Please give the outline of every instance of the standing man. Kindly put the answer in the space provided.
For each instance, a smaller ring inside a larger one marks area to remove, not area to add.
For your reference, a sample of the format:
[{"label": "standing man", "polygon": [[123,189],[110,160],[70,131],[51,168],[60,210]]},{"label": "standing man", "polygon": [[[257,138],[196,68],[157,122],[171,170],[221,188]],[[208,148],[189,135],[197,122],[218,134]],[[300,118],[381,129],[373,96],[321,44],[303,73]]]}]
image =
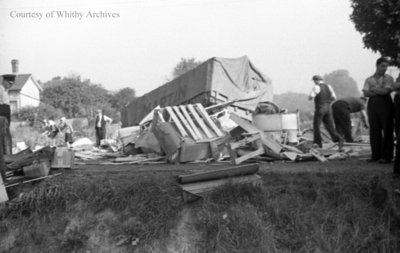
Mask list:
[{"label": "standing man", "polygon": [[11,74],[12,75],[6,74],[8,75],[2,75],[2,79],[0,85],[0,114],[3,118],[0,121],[0,145],[2,145],[2,152],[5,154],[12,154],[12,138],[10,132],[11,114],[9,96],[8,91],[10,87],[14,84],[15,79],[15,75]]},{"label": "standing man", "polygon": [[9,88],[14,84],[15,79],[15,75],[9,74],[2,76],[2,82],[0,86],[0,116],[6,117],[8,121],[8,125],[10,125],[11,119],[11,114],[9,97],[8,92]]},{"label": "standing man", "polygon": [[385,73],[389,65],[389,59],[382,57],[376,61],[376,70],[374,74],[366,79],[365,81],[363,90],[364,96],[369,98],[367,108],[370,130],[370,142],[372,155],[370,161],[377,161],[380,163],[390,163],[393,157],[393,127],[394,109],[392,100],[390,94],[393,88],[394,79]]},{"label": "standing man", "polygon": [[308,99],[310,100],[314,99],[315,105],[315,110],[313,123],[314,137],[314,144],[322,148],[322,141],[321,137],[320,128],[321,122],[323,122],[325,127],[330,135],[334,142],[339,142],[339,150],[342,150],[343,140],[340,136],[336,131],[334,127],[332,113],[330,104],[335,98],[336,100],[336,95],[330,85],[324,83],[322,77],[318,75],[313,75],[312,79],[315,84],[309,95]]},{"label": "standing man", "polygon": [[335,124],[337,132],[342,136],[344,136],[345,142],[353,142],[352,134],[352,130],[351,113],[360,113],[362,122],[366,128],[368,128],[366,112],[365,111],[366,97],[357,98],[359,97],[346,97],[336,100],[332,105],[332,111]]},{"label": "standing man", "polygon": [[100,109],[96,111],[98,112],[97,113],[95,121],[95,125],[96,141],[96,146],[99,147],[102,139],[105,139],[106,135],[106,122],[112,123],[112,119],[103,114],[101,109]]}]

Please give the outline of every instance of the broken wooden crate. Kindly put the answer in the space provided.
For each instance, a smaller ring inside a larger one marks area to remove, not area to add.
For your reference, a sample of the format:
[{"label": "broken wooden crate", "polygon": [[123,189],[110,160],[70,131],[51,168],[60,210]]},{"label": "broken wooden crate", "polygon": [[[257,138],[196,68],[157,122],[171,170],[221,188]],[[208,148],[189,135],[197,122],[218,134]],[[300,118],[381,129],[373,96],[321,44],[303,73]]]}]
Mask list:
[{"label": "broken wooden crate", "polygon": [[204,159],[212,157],[217,158],[219,155],[219,147],[225,142],[224,138],[228,135],[217,126],[212,118],[208,114],[202,105],[198,104],[192,104],[176,106],[169,106],[155,110],[153,120],[152,129],[168,159],[172,161],[186,162],[191,161]]},{"label": "broken wooden crate", "polygon": [[[245,131],[245,133],[242,133],[242,139],[238,141],[234,142],[233,141],[228,144],[228,147],[232,163],[235,164],[239,164],[249,159],[265,154],[269,156],[277,159],[281,159],[280,154],[283,148],[281,144],[275,141],[271,138],[268,135],[246,120],[234,113],[230,113],[230,119],[234,121],[237,125]],[[257,149],[244,155],[240,156],[239,155],[238,149],[242,148],[252,142]]]},{"label": "broken wooden crate", "polygon": [[182,198],[184,202],[190,202],[196,200],[209,193],[226,184],[245,184],[260,185],[262,181],[260,176],[255,174],[259,169],[259,164],[249,164],[245,165],[203,172],[187,175],[182,175],[178,176],[178,181],[182,190]]}]

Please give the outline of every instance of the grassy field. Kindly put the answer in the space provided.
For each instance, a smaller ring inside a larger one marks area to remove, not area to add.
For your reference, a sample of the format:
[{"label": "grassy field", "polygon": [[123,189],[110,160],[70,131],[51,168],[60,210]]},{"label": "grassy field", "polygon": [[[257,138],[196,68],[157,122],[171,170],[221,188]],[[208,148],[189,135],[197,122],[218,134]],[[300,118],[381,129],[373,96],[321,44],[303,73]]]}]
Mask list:
[{"label": "grassy field", "polygon": [[[9,195],[21,197],[0,210],[0,252],[400,252],[400,196],[393,191],[400,183],[387,174],[358,172],[348,173],[278,173],[274,172],[262,174],[263,186],[249,186],[227,185],[197,203],[185,204],[181,201],[179,188],[175,182],[175,177],[185,172],[188,165],[175,166],[171,165],[152,169],[148,166],[137,167],[127,166],[122,169],[108,168],[82,169],[66,172],[60,176],[24,189],[14,189]],[[308,166],[322,166],[317,161]]]}]

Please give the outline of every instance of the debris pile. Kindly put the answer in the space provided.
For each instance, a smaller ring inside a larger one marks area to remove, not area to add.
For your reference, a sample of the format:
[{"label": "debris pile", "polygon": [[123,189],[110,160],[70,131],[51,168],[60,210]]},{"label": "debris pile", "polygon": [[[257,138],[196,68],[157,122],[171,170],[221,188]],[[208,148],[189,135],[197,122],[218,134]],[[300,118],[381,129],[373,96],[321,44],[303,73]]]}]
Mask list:
[{"label": "debris pile", "polygon": [[57,148],[47,146],[34,151],[29,148],[30,147],[15,154],[7,154],[3,155],[4,165],[4,169],[0,170],[2,171],[0,186],[0,203],[8,200],[6,188],[17,186],[23,184],[40,180],[53,176],[61,174],[61,173],[50,175],[52,169],[69,168],[73,168],[75,159],[74,152],[65,148]]},{"label": "debris pile", "polygon": [[250,114],[237,113],[234,106],[236,101],[229,101],[204,108],[200,103],[175,106],[157,107],[141,121],[140,125],[120,129],[117,134],[118,140],[102,141],[102,148],[94,148],[83,150],[72,144],[73,148],[76,152],[75,156],[79,159],[76,164],[101,164],[105,165],[171,163],[204,162],[216,161],[221,162],[228,160],[233,164],[238,165],[245,162],[264,161],[268,162],[280,160],[297,162],[302,161],[317,160],[323,162],[336,159],[345,159],[358,155],[360,150],[369,148],[368,144],[356,143],[347,143],[345,148],[339,152],[337,145],[324,136],[325,143],[323,149],[313,148],[312,133],[309,129],[300,131],[299,113],[288,113],[271,102],[265,102],[260,105]]}]

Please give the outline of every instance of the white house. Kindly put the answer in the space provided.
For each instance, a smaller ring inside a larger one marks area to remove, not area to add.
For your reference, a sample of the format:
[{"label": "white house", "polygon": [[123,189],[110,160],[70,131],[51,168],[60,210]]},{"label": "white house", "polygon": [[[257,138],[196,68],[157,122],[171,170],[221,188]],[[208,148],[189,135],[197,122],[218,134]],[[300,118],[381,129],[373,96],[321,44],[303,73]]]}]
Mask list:
[{"label": "white house", "polygon": [[18,60],[12,60],[12,73],[16,75],[15,83],[11,86],[9,90],[10,102],[11,111],[14,112],[24,107],[30,106],[35,107],[39,106],[40,100],[40,93],[43,89],[39,83],[35,80],[32,74],[18,74]]}]

